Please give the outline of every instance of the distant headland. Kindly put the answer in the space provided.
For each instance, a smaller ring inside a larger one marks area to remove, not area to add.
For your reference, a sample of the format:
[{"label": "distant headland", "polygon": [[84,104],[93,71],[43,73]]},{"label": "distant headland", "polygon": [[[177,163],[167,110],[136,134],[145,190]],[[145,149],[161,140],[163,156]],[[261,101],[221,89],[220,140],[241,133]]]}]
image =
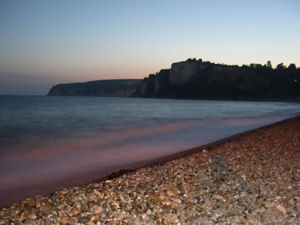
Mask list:
[{"label": "distant headland", "polygon": [[52,87],[49,92],[47,96],[99,96],[126,97],[130,97],[136,92],[137,88],[141,85],[142,81],[141,79],[117,79],[115,80],[105,80],[91,81],[79,83],[74,83],[58,84]]},{"label": "distant headland", "polygon": [[142,80],[136,79],[109,80],[93,81],[82,83],[59,84],[52,87],[47,95],[52,96],[104,96],[127,97],[177,98],[188,99],[217,99],[240,100],[283,100],[300,101],[300,68],[297,68],[295,64],[291,64],[287,66],[279,64],[273,69],[270,60],[264,65],[258,64],[242,65],[244,66],[217,64],[207,61],[192,59],[172,64],[170,69],[163,69],[159,72],[155,74],[151,74]]}]

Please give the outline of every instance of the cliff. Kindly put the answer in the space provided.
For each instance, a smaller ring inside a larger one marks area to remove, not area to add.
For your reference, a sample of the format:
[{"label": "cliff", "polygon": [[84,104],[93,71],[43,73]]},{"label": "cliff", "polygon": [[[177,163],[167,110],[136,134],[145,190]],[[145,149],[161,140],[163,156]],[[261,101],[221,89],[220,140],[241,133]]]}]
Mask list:
[{"label": "cliff", "polygon": [[256,64],[237,66],[232,66],[220,64],[216,64],[209,62],[204,62],[201,60],[189,59],[186,61],[172,64],[170,69],[163,69],[158,73],[152,74],[145,78],[133,96],[138,97],[178,98],[220,99],[247,100],[300,100],[300,69],[293,64],[288,67],[283,66],[283,64],[279,64],[276,69],[272,69],[271,66]]},{"label": "cliff", "polygon": [[163,69],[159,72],[155,74],[151,74],[142,80],[135,79],[109,80],[91,81],[83,83],[79,83],[59,84],[52,87],[47,95],[54,96],[92,96],[137,97],[170,98],[211,99],[246,100],[283,100],[300,101],[300,68],[296,68],[295,64],[291,64],[287,68],[282,64],[278,64],[274,70],[270,65],[253,64],[240,66],[217,64],[209,62],[204,62],[201,60],[189,59],[186,61],[173,63],[170,69]]},{"label": "cliff", "polygon": [[102,96],[125,97],[131,96],[131,95],[136,92],[137,87],[139,87],[142,81],[138,79],[122,79],[118,80],[106,80],[92,81],[81,83],[76,83],[58,84],[52,87],[49,92],[47,96]]}]

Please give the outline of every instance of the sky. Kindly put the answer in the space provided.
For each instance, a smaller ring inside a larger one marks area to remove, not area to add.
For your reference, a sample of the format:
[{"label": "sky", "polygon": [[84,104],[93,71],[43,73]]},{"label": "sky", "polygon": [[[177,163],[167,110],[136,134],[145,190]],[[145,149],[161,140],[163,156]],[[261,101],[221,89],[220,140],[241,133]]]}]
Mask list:
[{"label": "sky", "polygon": [[199,58],[213,62],[238,65],[254,63],[264,64],[270,59],[273,67],[282,62],[287,65],[294,62],[299,68],[300,64],[300,0],[294,0],[194,0],[54,0],[0,0],[0,94],[12,94],[45,95],[52,85],[59,83],[78,82],[92,80],[132,78],[143,78],[164,68],[169,68],[173,62],[183,61],[189,58]]}]

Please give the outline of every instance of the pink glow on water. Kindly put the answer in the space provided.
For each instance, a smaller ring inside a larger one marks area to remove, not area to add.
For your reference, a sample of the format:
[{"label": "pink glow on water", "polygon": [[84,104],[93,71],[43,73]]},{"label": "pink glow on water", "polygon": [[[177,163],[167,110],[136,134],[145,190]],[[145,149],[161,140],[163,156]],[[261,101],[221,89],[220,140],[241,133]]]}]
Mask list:
[{"label": "pink glow on water", "polygon": [[11,149],[10,153],[3,154],[0,159],[0,206],[4,206],[17,200],[30,196],[52,192],[63,187],[79,184],[83,184],[117,171],[122,168],[129,168],[134,164],[154,159],[179,152],[183,150],[211,142],[237,133],[264,125],[279,120],[274,118],[264,119],[241,119],[237,118],[235,119],[226,119],[198,121],[192,121],[177,123],[172,123],[159,126],[145,127],[124,131],[116,131],[103,134],[97,134],[91,137],[68,139],[61,138],[56,140],[34,140],[28,141],[15,149]]},{"label": "pink glow on water", "polygon": [[187,122],[183,122],[176,124],[165,124],[158,127],[157,126],[147,127],[132,130],[116,131],[110,131],[109,133],[94,135],[95,136],[79,139],[66,139],[66,138],[55,140],[55,144],[53,141],[45,139],[46,140],[37,140],[33,138],[30,140],[28,140],[20,146],[17,146],[16,149],[12,150],[8,154],[1,157],[0,159],[0,163],[29,159],[39,159],[48,158],[52,156],[72,154],[86,151],[86,149],[91,149],[101,151],[105,150],[104,146],[108,146],[111,144],[118,143],[130,139],[137,139],[153,135],[157,135],[161,133],[165,133],[183,129],[193,126],[201,125],[199,121],[189,121]]}]

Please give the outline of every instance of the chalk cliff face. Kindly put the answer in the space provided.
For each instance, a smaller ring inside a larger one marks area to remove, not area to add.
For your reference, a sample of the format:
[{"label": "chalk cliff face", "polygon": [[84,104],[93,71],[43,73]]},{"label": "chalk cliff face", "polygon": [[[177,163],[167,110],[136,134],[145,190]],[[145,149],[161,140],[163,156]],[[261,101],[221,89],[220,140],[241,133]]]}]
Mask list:
[{"label": "chalk cliff face", "polygon": [[170,85],[178,86],[182,86],[190,82],[192,77],[198,73],[198,71],[203,70],[207,67],[205,64],[197,62],[198,61],[193,61],[191,62],[183,62],[173,63],[171,66],[169,81]]},{"label": "chalk cliff face", "polygon": [[216,64],[208,62],[202,62],[202,60],[190,60],[182,62],[173,63],[170,69],[165,69],[155,74],[150,75],[142,81],[141,85],[137,89],[133,96],[140,97],[178,98],[191,98],[214,99],[241,99],[270,100],[283,100],[287,99],[300,100],[300,68],[279,68],[273,69],[269,67],[256,64],[248,66],[231,66],[220,64]]},{"label": "chalk cliff face", "polygon": [[126,79],[122,80],[109,80],[91,81],[83,83],[74,83],[60,84],[53,86],[50,90],[48,94],[50,96],[103,96],[124,97],[128,97],[135,93],[137,88],[141,83],[142,80],[136,79]]}]

